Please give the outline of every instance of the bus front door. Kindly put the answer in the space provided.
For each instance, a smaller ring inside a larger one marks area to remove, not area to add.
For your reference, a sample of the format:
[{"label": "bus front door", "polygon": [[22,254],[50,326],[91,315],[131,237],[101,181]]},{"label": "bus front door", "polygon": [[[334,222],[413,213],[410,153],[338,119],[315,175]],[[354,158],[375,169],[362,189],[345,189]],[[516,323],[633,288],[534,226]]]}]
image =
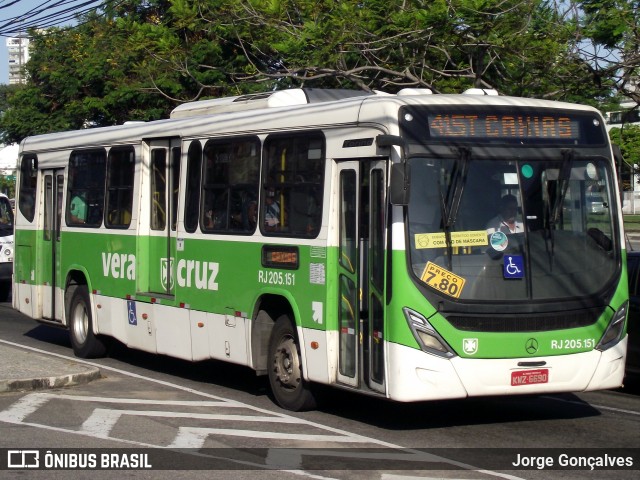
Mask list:
[{"label": "bus front door", "polygon": [[41,258],[42,272],[42,314],[43,318],[60,322],[62,321],[64,308],[63,295],[64,284],[62,285],[60,262],[60,226],[62,219],[62,210],[64,190],[64,172],[61,168],[57,170],[43,170],[43,177],[44,204],[42,221],[43,221]]},{"label": "bus front door", "polygon": [[385,355],[384,351],[386,259],[386,161],[370,160],[359,162],[349,161],[339,163],[339,237],[338,286],[339,290],[338,311],[338,330],[339,346],[338,379],[341,383],[370,389],[381,392],[385,392]]},{"label": "bus front door", "polygon": [[[148,204],[150,210],[148,244],[145,249],[148,253],[148,275],[144,275],[144,279],[139,286],[139,291],[170,296],[174,296],[175,282],[174,262],[176,249],[177,209],[180,166],[180,144],[178,139],[168,139],[164,140],[153,140],[148,143],[149,173],[150,178]],[[149,283],[144,286],[145,280]]]}]

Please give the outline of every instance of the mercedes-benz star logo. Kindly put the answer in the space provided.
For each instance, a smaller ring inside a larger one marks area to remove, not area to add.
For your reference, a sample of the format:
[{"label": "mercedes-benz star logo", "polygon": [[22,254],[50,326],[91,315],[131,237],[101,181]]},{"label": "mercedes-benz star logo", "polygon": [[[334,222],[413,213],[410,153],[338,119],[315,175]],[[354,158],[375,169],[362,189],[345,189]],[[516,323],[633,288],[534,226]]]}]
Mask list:
[{"label": "mercedes-benz star logo", "polygon": [[538,342],[535,338],[531,338],[526,341],[525,345],[525,349],[527,353],[531,355],[536,353],[538,350]]}]

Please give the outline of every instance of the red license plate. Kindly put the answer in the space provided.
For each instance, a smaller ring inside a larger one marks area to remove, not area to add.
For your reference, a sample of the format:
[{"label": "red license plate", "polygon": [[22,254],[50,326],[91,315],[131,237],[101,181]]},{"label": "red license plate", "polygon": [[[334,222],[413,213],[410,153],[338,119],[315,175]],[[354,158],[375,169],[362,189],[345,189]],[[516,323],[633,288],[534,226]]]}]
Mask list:
[{"label": "red license plate", "polygon": [[549,373],[549,369],[537,369],[533,370],[515,371],[511,373],[511,385],[515,386],[537,384],[548,383]]}]

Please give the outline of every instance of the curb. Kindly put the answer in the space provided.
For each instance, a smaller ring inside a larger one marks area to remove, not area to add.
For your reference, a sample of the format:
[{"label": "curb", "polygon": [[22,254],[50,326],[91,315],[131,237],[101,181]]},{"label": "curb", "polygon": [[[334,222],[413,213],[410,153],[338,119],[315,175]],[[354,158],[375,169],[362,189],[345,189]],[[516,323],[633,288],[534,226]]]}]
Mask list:
[{"label": "curb", "polygon": [[102,377],[99,368],[81,365],[77,365],[77,369],[85,371],[64,375],[45,377],[0,380],[0,393],[15,391],[24,391],[59,388],[85,384]]}]

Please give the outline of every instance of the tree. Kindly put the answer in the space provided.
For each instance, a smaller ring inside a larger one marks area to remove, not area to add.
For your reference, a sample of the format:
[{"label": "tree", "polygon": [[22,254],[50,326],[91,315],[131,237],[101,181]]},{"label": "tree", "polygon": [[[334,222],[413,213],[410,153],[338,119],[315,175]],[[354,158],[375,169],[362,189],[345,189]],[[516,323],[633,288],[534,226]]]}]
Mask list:
[{"label": "tree", "polygon": [[360,0],[239,0],[112,0],[102,10],[87,16],[75,28],[33,32],[32,57],[27,66],[29,83],[9,97],[10,107],[0,122],[7,140],[15,141],[35,133],[120,123],[128,119],[148,120],[165,117],[174,106],[184,101],[300,86],[352,88],[393,92],[405,87],[429,88],[440,93],[460,92],[469,87],[494,88],[503,94],[553,99],[598,105],[611,101],[617,91],[627,91],[638,65],[638,2],[626,0],[549,1],[545,0]]},{"label": "tree", "polygon": [[16,183],[15,176],[10,176],[0,175],[0,192],[4,193],[10,198],[15,198],[15,185]]},{"label": "tree", "polygon": [[169,50],[161,46],[147,46],[154,59],[190,78],[198,85],[200,93],[244,88],[249,84],[260,84],[266,89],[305,85],[332,86],[393,91],[403,87],[424,87],[439,92],[458,92],[469,87],[497,88],[501,93],[573,100],[606,96],[608,86],[591,82],[589,68],[567,48],[575,34],[572,25],[565,25],[557,10],[538,0],[437,0],[430,2],[399,0],[352,0],[316,2],[309,0],[194,1],[174,0],[169,10],[169,19],[163,26],[170,25],[175,36],[183,38],[182,48]]},{"label": "tree", "polygon": [[611,83],[616,92],[625,96],[640,104],[640,90],[637,85],[640,72],[640,0],[584,0],[575,2],[569,2],[573,16],[572,21],[576,26],[575,38],[572,48],[576,55],[583,59],[589,67],[594,81]]},{"label": "tree", "polygon": [[[625,125],[621,128],[612,128],[609,133],[611,141],[619,146],[624,160],[628,165],[630,165],[634,173],[640,173],[640,125],[634,124],[628,124],[630,125]],[[631,190],[630,185],[625,187]]]},{"label": "tree", "polygon": [[[86,21],[71,29],[52,29],[30,32],[32,54],[27,66],[28,83],[8,96],[9,107],[0,122],[0,127],[4,132],[4,140],[8,142],[18,142],[27,135],[95,126],[114,125],[129,120],[150,120],[164,117],[176,105],[156,94],[148,94],[154,85],[148,78],[155,75],[138,66],[144,61],[145,51],[131,47],[130,37],[135,33],[127,21],[95,15],[88,16]],[[155,78],[155,85],[168,91],[181,88],[179,82],[166,81],[161,77]]]}]

